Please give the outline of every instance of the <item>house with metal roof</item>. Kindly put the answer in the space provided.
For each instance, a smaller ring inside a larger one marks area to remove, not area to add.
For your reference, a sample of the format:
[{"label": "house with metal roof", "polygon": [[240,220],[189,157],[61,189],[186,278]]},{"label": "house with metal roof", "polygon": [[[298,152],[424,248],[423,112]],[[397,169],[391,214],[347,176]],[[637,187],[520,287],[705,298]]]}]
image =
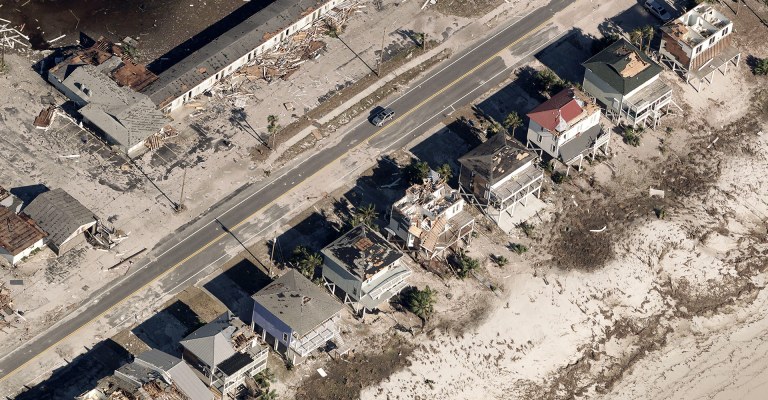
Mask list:
[{"label": "house with metal roof", "polygon": [[186,102],[208,90],[221,80],[269,49],[274,47],[290,35],[305,28],[325,14],[331,12],[333,8],[344,0],[276,0],[271,2],[262,9],[158,75],[158,79],[143,90],[158,108],[167,113],[179,108]]},{"label": "house with metal roof", "polygon": [[396,249],[383,237],[378,232],[361,223],[321,250],[324,257],[322,275],[325,284],[335,296],[337,288],[341,290],[345,304],[351,304],[354,309],[362,314],[367,310],[375,310],[403,289],[408,284],[407,280],[413,272],[402,262],[403,253]]},{"label": "house with metal roof", "polygon": [[623,39],[620,39],[590,58],[582,64],[585,68],[583,90],[606,107],[606,116],[618,123],[625,123],[632,126],[642,125],[657,126],[659,119],[667,112],[670,105],[674,105],[672,98],[672,90],[660,77],[663,68],[649,58],[644,52]]},{"label": "house with metal roof", "polygon": [[577,163],[580,170],[584,155],[591,155],[593,160],[598,150],[602,150],[606,155],[610,136],[610,131],[603,130],[600,121],[601,114],[600,107],[596,105],[594,100],[578,89],[572,88],[566,88],[532,110],[527,115],[529,119],[527,135],[528,146],[534,145],[553,158],[564,163],[569,171],[571,166]]},{"label": "house with metal roof", "polygon": [[726,75],[730,64],[737,68],[740,60],[740,53],[736,47],[732,45],[733,22],[715,8],[714,5],[704,3],[698,5],[679,17],[667,23],[661,27],[661,38],[659,52],[662,62],[668,65],[675,71],[680,72],[688,83],[695,82],[698,91],[704,81],[713,82],[716,71]]},{"label": "house with metal roof", "polygon": [[526,148],[516,141],[507,139],[505,134],[499,133],[492,136],[474,149],[458,159],[460,165],[459,180],[459,189],[463,196],[481,209],[485,215],[505,230],[509,223],[520,216],[515,217],[516,207],[527,206],[531,197],[539,197],[543,179],[543,171],[535,165],[536,155],[532,150]]},{"label": "house with metal roof", "polygon": [[290,270],[252,296],[254,302],[252,320],[256,331],[260,333],[264,341],[272,342],[275,350],[281,352],[294,364],[298,364],[316,350],[331,341],[338,345],[341,339],[336,323],[343,305],[330,295],[323,289],[309,280],[294,269]]},{"label": "house with metal roof", "polygon": [[40,194],[27,206],[22,211],[30,217],[47,233],[46,242],[58,255],[62,255],[84,241],[86,232],[92,229],[97,224],[97,217],[77,200],[61,188],[57,188]]},{"label": "house with metal roof", "polygon": [[200,371],[208,378],[211,389],[220,397],[235,393],[240,386],[244,386],[246,379],[251,378],[266,368],[268,349],[260,343],[250,327],[227,311],[209,323],[198,329],[183,339],[180,343],[184,349],[183,354],[184,359]]},{"label": "house with metal roof", "polygon": [[88,391],[77,397],[78,400],[134,399],[141,400],[214,400],[214,395],[198,377],[188,364],[182,360],[156,349],[152,349],[136,356],[133,362],[125,365],[116,370],[113,375],[100,380],[94,389]]},{"label": "house with metal roof", "polygon": [[92,47],[74,53],[48,71],[48,81],[75,103],[85,124],[95,128],[111,144],[130,157],[135,157],[146,151],[145,140],[150,136],[158,133],[169,121],[155,106],[148,96],[137,91],[158,78],[123,56],[118,46],[100,38]]},{"label": "house with metal roof", "polygon": [[28,257],[32,252],[45,246],[44,240],[47,235],[41,228],[37,226],[33,220],[24,214],[17,214],[11,209],[4,206],[0,205],[0,255],[12,265],[14,265],[26,257]]}]

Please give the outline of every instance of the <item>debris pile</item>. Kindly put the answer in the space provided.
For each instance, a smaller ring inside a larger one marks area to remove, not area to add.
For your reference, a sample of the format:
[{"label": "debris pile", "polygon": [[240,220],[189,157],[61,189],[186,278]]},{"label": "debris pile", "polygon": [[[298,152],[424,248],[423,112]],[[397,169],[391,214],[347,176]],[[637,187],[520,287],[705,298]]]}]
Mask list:
[{"label": "debris pile", "polygon": [[31,45],[29,41],[29,37],[21,33],[23,26],[18,30],[15,28],[10,26],[11,22],[7,20],[0,18],[0,47],[10,49],[30,49]]},{"label": "debris pile", "polygon": [[306,29],[297,32],[280,43],[277,47],[262,54],[256,58],[243,69],[248,79],[263,79],[268,82],[278,79],[288,80],[292,74],[298,70],[299,66],[308,60],[316,58],[326,48],[326,44],[318,38],[324,34],[331,36],[336,36],[342,31],[351,14],[363,7],[356,1],[350,1],[338,5]]},{"label": "debris pile", "polygon": [[99,219],[93,231],[86,231],[88,242],[96,248],[106,250],[111,249],[128,237],[126,233],[121,230],[108,226]]},{"label": "debris pile", "polygon": [[34,121],[33,124],[36,128],[46,130],[49,128],[55,115],[56,107],[51,105],[41,111]]},{"label": "debris pile", "polygon": [[170,125],[167,125],[158,132],[150,136],[145,140],[144,144],[149,150],[153,150],[157,149],[162,146],[165,141],[171,138],[178,136],[178,131]]}]

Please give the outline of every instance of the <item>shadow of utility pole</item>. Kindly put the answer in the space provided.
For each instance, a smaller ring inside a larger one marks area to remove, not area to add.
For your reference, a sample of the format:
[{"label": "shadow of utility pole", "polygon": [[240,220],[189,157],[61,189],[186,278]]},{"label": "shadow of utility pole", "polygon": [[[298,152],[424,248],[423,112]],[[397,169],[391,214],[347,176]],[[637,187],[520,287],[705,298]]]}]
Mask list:
[{"label": "shadow of utility pole", "polygon": [[153,181],[133,159],[128,158],[129,162],[158,190],[169,202],[175,211],[180,211],[180,204],[174,201]]},{"label": "shadow of utility pole", "polygon": [[218,218],[213,218],[221,227],[224,232],[227,233],[235,239],[240,245],[251,257],[255,262],[259,264],[259,265],[263,271],[267,271],[271,278],[273,274],[272,268],[263,263],[260,259],[256,257],[254,253],[236,236],[234,232],[230,231]]},{"label": "shadow of utility pole", "polygon": [[341,36],[337,35],[336,37],[357,57],[372,73],[377,74],[377,71],[376,71],[363,60],[358,53],[353,50],[341,37]]}]

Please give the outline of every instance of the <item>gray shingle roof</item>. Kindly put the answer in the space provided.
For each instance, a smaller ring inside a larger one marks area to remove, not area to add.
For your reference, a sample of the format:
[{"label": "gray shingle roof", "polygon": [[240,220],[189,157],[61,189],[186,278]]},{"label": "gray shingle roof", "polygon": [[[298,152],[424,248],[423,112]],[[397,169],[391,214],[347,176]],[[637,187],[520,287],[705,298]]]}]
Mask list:
[{"label": "gray shingle roof", "polygon": [[310,281],[294,269],[290,269],[289,271],[252,296],[254,301],[263,307],[287,325],[300,336],[304,336],[315,328],[341,311],[342,307],[341,303],[331,296],[323,289]]},{"label": "gray shingle roof", "polygon": [[[628,42],[624,39],[620,39],[615,42],[583,63],[584,67],[590,70],[602,80],[608,84],[620,93],[626,95],[660,73],[663,69],[652,60],[643,52]],[[629,64],[629,57],[631,53],[635,53],[638,58],[648,65],[645,69],[632,76],[622,76],[621,72]]]},{"label": "gray shingle roof", "polygon": [[230,322],[233,315],[228,311],[209,323],[198,329],[183,339],[180,343],[181,345],[210,367],[216,366],[223,361],[231,357],[236,352],[230,342],[232,335],[236,329]]},{"label": "gray shingle roof", "polygon": [[534,154],[520,144],[515,140],[507,140],[505,133],[498,133],[493,136],[463,156],[458,159],[459,163],[470,170],[488,180],[491,185],[492,185],[513,172],[534,158]]},{"label": "gray shingle roof", "polygon": [[[103,67],[110,63],[105,63],[98,66],[83,65],[75,69],[62,83],[71,90],[87,100],[88,104],[83,107],[78,111],[101,130],[110,136],[121,145],[130,148],[157,132],[168,122],[164,116],[146,95],[138,93],[127,87],[121,87],[111,78],[107,74],[110,69]],[[81,88],[87,88],[89,95],[85,95]]]},{"label": "gray shingle roof", "polygon": [[325,257],[329,257],[362,280],[384,268],[388,267],[402,257],[403,253],[395,249],[378,233],[362,224],[352,229],[323,249],[322,253]]},{"label": "gray shingle roof", "polygon": [[275,0],[263,9],[242,22],[160,74],[157,80],[146,88],[143,92],[147,94],[158,107],[163,107],[223,69],[235,61],[249,53],[271,36],[285,29],[320,6],[324,2],[319,0]]},{"label": "gray shingle roof", "polygon": [[173,383],[191,400],[213,400],[213,395],[195,374],[187,363],[182,360],[156,349],[152,349],[137,356],[135,364],[150,365],[154,370],[163,371],[169,375]]},{"label": "gray shingle roof", "polygon": [[22,211],[28,215],[45,231],[48,233],[50,242],[59,248],[79,227],[95,222],[96,218],[94,214],[73,197],[61,188],[57,188],[40,194]]}]

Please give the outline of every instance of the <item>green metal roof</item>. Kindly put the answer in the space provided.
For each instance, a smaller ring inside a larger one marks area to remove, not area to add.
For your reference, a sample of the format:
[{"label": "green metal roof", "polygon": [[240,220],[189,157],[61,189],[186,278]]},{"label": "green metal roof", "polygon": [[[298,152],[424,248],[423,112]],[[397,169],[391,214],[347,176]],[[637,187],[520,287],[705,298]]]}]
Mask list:
[{"label": "green metal roof", "polygon": [[[626,95],[657,75],[662,71],[662,67],[649,58],[646,54],[624,39],[620,39],[615,42],[583,63],[582,65],[591,71],[601,79],[623,95]],[[627,67],[630,62],[630,56],[633,52],[648,66],[635,75],[623,77],[621,73]]]}]

